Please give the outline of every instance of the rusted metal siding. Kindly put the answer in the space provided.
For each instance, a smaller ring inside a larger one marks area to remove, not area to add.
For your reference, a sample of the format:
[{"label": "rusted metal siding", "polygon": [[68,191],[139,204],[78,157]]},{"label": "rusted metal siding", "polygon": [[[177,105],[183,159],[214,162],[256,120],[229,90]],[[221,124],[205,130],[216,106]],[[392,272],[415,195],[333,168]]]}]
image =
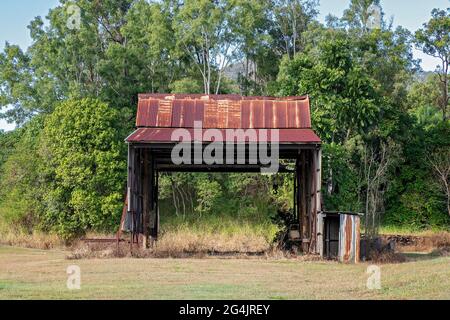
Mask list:
[{"label": "rusted metal siding", "polygon": [[192,128],[195,121],[203,121],[203,128],[217,128],[221,129],[232,128],[241,128],[246,129],[251,128],[260,129],[264,128],[293,129],[311,129],[309,97],[291,97],[279,99],[264,97],[243,97],[235,95],[212,95],[208,96],[196,95],[169,95],[157,94],[155,95],[140,95],[136,123],[136,127],[155,127],[159,128],[170,127],[177,127]]},{"label": "rusted metal siding", "polygon": [[340,214],[340,223],[339,246],[339,261],[345,263],[358,263],[360,256],[360,218],[358,215]]},{"label": "rusted metal siding", "polygon": [[[172,135],[177,128],[139,128],[125,140],[130,143],[162,142],[180,142],[176,138],[172,140]],[[274,142],[285,143],[310,144],[320,144],[320,138],[310,129],[278,129],[279,139]],[[214,140],[220,142],[227,141],[227,135],[224,129],[219,129],[222,135],[223,139]],[[261,140],[264,141],[272,142],[273,137],[270,131],[266,129],[267,136],[267,140]],[[189,132],[190,136],[194,137],[194,128],[186,128],[187,132]],[[261,129],[255,129],[257,136],[256,135],[257,140],[252,142],[259,142],[260,132]],[[212,142],[212,139],[208,138],[203,142]],[[243,141],[239,141],[239,135],[237,141],[238,142],[245,142]],[[206,129],[203,129],[203,134]]]}]

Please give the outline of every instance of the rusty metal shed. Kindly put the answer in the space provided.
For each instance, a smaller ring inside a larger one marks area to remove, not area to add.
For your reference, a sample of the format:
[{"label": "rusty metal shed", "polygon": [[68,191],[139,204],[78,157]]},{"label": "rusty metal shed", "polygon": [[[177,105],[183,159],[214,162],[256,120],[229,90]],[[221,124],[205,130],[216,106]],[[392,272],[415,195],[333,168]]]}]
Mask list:
[{"label": "rusty metal shed", "polygon": [[[294,213],[297,220],[302,252],[323,255],[323,218],[321,214],[321,141],[311,128],[310,108],[308,96],[278,98],[268,97],[244,97],[237,95],[160,94],[140,94],[139,99],[135,131],[126,138],[128,146],[128,162],[127,209],[122,228],[132,233],[132,241],[140,242],[146,247],[157,239],[159,230],[158,177],[160,172],[181,171],[237,172],[257,172],[265,165],[261,163],[251,163],[229,164],[225,161],[219,164],[196,163],[192,164],[174,164],[171,158],[171,152],[180,141],[173,133],[178,129],[183,129],[194,135],[195,123],[202,121],[202,133],[211,128],[222,134],[229,129],[253,129],[257,133],[269,130],[277,130],[278,138],[273,140],[269,135],[265,141],[269,144],[277,144],[280,159],[292,159],[295,163],[295,169],[291,170],[294,175]],[[228,138],[224,133],[223,142],[244,145],[248,154],[250,144],[261,142],[258,134],[252,141],[248,136]],[[202,134],[200,138],[192,139],[192,143],[201,143],[203,149],[211,142],[216,140]],[[286,172],[287,168],[280,166],[280,172]]]},{"label": "rusty metal shed", "polygon": [[336,212],[324,211],[318,213],[318,218],[323,226],[323,247],[322,256],[328,259],[336,259],[344,263],[358,263],[360,259],[360,219],[362,214],[347,212]]}]

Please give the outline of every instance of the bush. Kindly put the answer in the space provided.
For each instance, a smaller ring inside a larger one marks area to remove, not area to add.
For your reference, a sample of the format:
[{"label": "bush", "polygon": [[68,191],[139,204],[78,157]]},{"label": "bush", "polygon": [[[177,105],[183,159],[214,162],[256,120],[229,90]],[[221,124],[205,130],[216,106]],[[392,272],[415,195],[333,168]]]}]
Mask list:
[{"label": "bush", "polygon": [[117,111],[111,108],[106,104],[94,99],[85,99],[81,100],[70,100],[63,103],[46,119],[42,142],[42,147],[48,151],[47,159],[49,166],[48,175],[52,177],[49,187],[49,191],[43,200],[45,208],[42,217],[45,226],[55,231],[64,238],[69,238],[91,229],[97,231],[111,231],[117,229],[120,218],[126,179],[126,167],[124,134],[120,132],[120,117]]},{"label": "bush", "polygon": [[0,171],[1,175],[0,184],[0,220],[1,224],[16,231],[31,233],[38,224],[38,214],[41,207],[40,200],[45,192],[43,185],[43,179],[42,170],[43,163],[39,151],[39,146],[41,139],[41,133],[43,126],[43,117],[36,117],[22,128],[8,135],[8,141],[1,147],[5,146],[4,152],[3,164]]}]

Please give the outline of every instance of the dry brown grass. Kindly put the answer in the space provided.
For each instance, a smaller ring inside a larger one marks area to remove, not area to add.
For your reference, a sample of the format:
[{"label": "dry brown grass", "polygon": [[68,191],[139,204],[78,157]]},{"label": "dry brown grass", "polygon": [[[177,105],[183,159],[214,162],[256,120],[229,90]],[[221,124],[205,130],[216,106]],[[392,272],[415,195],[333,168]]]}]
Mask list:
[{"label": "dry brown grass", "polygon": [[450,248],[450,233],[448,232],[440,232],[430,236],[430,238],[431,242],[434,248]]},{"label": "dry brown grass", "polygon": [[153,247],[145,251],[141,247],[134,244],[131,252],[129,242],[121,242],[118,248],[116,243],[80,242],[73,246],[71,252],[67,257],[69,259],[100,258],[131,257],[142,258],[203,258],[208,256],[233,257],[260,257],[283,258],[290,256],[290,254],[281,251],[271,244],[267,242],[264,237],[255,235],[233,235],[219,234],[215,235],[207,234],[204,235],[182,231],[165,233]]},{"label": "dry brown grass", "polygon": [[252,234],[225,234],[221,233],[213,234],[209,233],[205,234],[197,233],[192,233],[187,230],[178,230],[164,233],[158,242],[156,248],[157,251],[170,253],[183,252],[214,252],[221,253],[225,252],[254,253],[264,252],[270,249],[271,245],[262,235]]},{"label": "dry brown grass", "polygon": [[65,246],[64,242],[56,235],[46,234],[38,232],[35,232],[31,234],[27,234],[22,232],[2,231],[0,234],[0,244],[4,245],[21,247],[48,250],[46,249],[60,248]]}]

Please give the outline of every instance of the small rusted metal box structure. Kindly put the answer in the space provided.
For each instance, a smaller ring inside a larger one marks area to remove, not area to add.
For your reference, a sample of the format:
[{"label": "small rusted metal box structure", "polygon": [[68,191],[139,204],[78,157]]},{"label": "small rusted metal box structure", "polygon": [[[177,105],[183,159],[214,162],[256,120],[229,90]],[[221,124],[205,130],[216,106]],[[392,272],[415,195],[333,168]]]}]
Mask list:
[{"label": "small rusted metal box structure", "polygon": [[345,212],[319,212],[319,223],[322,227],[323,232],[320,236],[322,239],[322,246],[319,250],[322,256],[329,259],[337,259],[341,262],[346,263],[358,263],[360,258],[360,214]]}]

